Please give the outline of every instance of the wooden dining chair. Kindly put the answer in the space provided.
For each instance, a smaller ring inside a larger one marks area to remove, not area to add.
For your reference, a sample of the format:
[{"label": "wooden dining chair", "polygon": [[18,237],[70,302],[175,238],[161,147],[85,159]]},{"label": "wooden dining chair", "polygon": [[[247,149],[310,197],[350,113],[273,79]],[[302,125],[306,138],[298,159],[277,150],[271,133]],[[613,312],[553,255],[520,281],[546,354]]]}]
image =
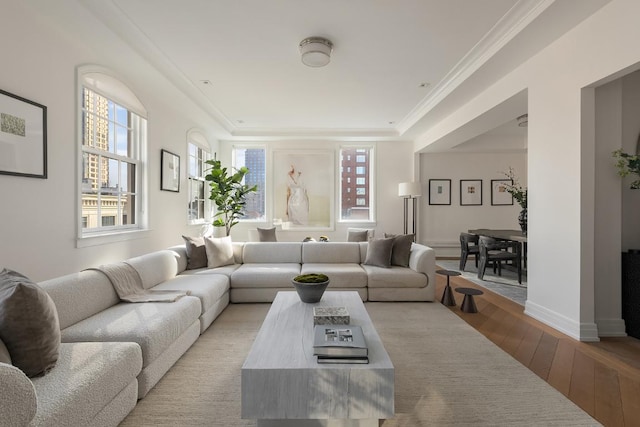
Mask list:
[{"label": "wooden dining chair", "polygon": [[465,266],[469,255],[474,255],[476,268],[478,268],[479,248],[479,237],[478,235],[462,232],[460,234],[460,242],[461,252],[460,257],[459,270],[464,271]]},{"label": "wooden dining chair", "polygon": [[496,267],[499,275],[501,275],[502,269],[502,263],[510,261],[517,267],[518,283],[522,284],[522,267],[521,262],[522,256],[520,243],[513,241],[503,241],[484,236],[480,236],[479,241],[480,257],[478,271],[478,278],[483,279],[487,264],[492,263],[495,273]]}]

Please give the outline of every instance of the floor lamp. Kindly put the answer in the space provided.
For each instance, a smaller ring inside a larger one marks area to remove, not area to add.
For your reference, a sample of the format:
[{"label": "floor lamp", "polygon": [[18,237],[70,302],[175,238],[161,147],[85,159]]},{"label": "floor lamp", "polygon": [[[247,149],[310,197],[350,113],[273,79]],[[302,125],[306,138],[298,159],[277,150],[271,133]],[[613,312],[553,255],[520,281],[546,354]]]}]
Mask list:
[{"label": "floor lamp", "polygon": [[416,198],[421,196],[421,182],[406,182],[404,183],[400,183],[398,189],[399,196],[404,198],[404,234],[409,234],[408,229],[408,220],[409,200],[411,200],[412,206],[412,234],[414,234],[414,242],[416,239],[416,231],[417,209],[417,205],[415,201]]}]

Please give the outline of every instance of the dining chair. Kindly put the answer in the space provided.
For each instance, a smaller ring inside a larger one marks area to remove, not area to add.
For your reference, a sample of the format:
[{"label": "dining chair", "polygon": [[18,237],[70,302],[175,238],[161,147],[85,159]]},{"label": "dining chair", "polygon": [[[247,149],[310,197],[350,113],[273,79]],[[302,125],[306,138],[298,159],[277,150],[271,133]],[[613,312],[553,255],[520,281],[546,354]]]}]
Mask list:
[{"label": "dining chair", "polygon": [[480,256],[478,272],[478,278],[482,280],[488,263],[492,263],[495,272],[497,266],[498,273],[501,277],[502,265],[503,262],[511,261],[516,265],[518,277],[518,283],[522,284],[522,270],[521,261],[522,257],[521,250],[521,246],[519,242],[498,240],[484,236],[479,236],[479,242]]},{"label": "dining chair", "polygon": [[460,244],[461,250],[460,259],[459,270],[464,271],[465,266],[469,255],[474,255],[476,268],[478,268],[478,261],[480,249],[478,244],[479,242],[479,236],[474,234],[460,232]]}]

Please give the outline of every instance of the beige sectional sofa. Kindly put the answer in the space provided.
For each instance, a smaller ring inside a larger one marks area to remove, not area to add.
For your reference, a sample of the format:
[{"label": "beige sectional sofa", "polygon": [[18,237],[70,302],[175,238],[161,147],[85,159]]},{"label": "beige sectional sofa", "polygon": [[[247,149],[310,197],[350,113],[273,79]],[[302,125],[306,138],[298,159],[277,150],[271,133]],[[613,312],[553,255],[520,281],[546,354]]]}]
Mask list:
[{"label": "beige sectional sofa", "polygon": [[432,248],[412,244],[408,267],[383,268],[365,264],[368,243],[346,242],[250,242],[233,243],[234,263],[223,267],[187,270],[187,254],[184,244],[126,260],[139,273],[144,289],[189,291],[190,295],[171,303],[152,302],[135,304],[121,302],[108,277],[98,270],[88,270],[45,281],[40,283],[55,303],[59,319],[62,341],[57,365],[46,376],[30,379],[10,364],[0,363],[0,420],[10,425],[116,426],[163,376],[209,326],[230,302],[270,302],[279,290],[292,290],[290,279],[297,274],[313,271],[325,272],[331,279],[330,290],[357,290],[364,301],[433,301],[435,297],[435,254]]}]

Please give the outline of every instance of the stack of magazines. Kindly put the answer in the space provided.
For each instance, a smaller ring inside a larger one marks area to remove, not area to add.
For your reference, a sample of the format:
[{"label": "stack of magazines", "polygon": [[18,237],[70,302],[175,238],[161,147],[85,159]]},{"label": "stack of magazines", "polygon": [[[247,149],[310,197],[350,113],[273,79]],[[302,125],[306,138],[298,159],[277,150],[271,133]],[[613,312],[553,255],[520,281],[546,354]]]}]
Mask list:
[{"label": "stack of magazines", "polygon": [[356,325],[316,325],[314,328],[314,354],[317,358],[318,363],[354,363],[365,364],[369,363],[368,354],[368,350],[361,327]]}]

